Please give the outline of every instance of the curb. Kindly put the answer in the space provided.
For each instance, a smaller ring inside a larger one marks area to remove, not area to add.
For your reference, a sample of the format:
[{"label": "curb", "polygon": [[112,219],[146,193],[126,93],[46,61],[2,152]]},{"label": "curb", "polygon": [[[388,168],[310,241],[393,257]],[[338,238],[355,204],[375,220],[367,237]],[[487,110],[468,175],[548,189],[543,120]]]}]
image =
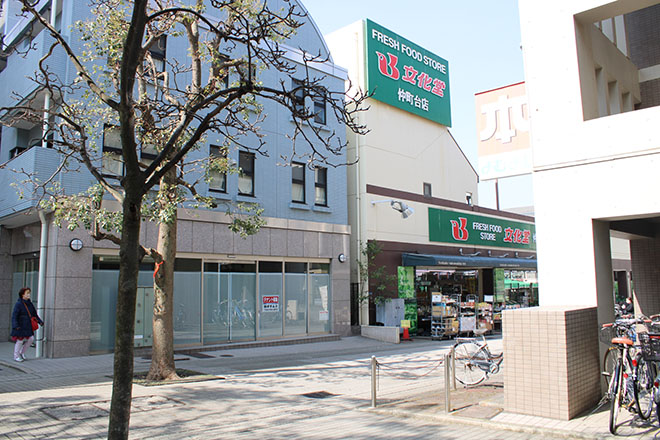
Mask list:
[{"label": "curb", "polygon": [[600,440],[607,438],[597,434],[591,434],[563,429],[535,427],[506,423],[496,422],[489,420],[476,419],[458,416],[436,414],[436,415],[423,414],[407,411],[394,409],[365,407],[359,410],[370,412],[393,415],[398,417],[413,418],[449,423],[457,423],[484,428],[496,430],[505,430],[514,432],[570,439]]}]

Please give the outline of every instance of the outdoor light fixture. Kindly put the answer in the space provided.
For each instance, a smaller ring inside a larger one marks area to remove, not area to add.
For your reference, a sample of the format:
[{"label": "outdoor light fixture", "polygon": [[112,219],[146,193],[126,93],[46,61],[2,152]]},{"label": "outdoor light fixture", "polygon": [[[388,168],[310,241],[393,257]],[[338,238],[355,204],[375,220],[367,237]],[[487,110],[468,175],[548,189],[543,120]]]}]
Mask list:
[{"label": "outdoor light fixture", "polygon": [[80,251],[83,247],[83,243],[81,239],[77,238],[74,238],[70,241],[69,245],[70,249],[74,251]]},{"label": "outdoor light fixture", "polygon": [[459,248],[459,254],[462,256],[475,257],[481,254],[481,252],[479,251],[476,252],[471,254],[464,254],[462,248]]},{"label": "outdoor light fixture", "polygon": [[346,262],[346,258],[345,254],[342,253],[338,255],[338,261],[342,263]]},{"label": "outdoor light fixture", "polygon": [[371,201],[371,204],[374,205],[378,203],[390,203],[390,206],[395,210],[401,213],[401,214],[404,219],[410,217],[414,213],[414,209],[403,202],[398,200],[393,200],[389,199],[387,200]]},{"label": "outdoor light fixture", "polygon": [[493,257],[491,249],[490,251],[489,249],[488,254],[489,257],[502,258],[508,257],[509,254],[507,253],[505,253],[501,255],[494,256]]}]

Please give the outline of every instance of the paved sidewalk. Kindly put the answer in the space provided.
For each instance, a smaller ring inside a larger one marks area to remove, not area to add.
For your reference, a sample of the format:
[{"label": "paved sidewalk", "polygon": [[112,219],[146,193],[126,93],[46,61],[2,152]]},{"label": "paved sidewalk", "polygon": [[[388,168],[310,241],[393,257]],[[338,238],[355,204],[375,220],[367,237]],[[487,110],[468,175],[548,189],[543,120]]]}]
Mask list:
[{"label": "paved sidewalk", "polygon": [[[507,413],[502,410],[503,403],[501,378],[496,375],[484,386],[467,390],[459,388],[452,395],[453,413],[445,413],[443,371],[438,362],[451,345],[450,341],[416,340],[410,343],[389,344],[358,337],[349,337],[338,341],[270,347],[205,351],[201,356],[194,353],[176,356],[176,366],[218,376],[217,380],[150,387],[134,385],[130,438],[202,439],[229,438],[282,438],[335,439],[412,438],[473,439],[612,438],[607,431],[607,410],[566,422]],[[0,425],[0,439],[55,438],[104,438],[111,392],[112,354],[62,359],[32,359],[18,364],[11,360],[11,343],[0,343],[0,413],[4,422]],[[657,438],[657,427],[640,425],[633,421],[620,427],[621,436],[640,438]],[[370,408],[370,355],[388,366],[380,369],[378,379],[378,408]],[[149,360],[136,356],[135,371],[148,371]],[[501,350],[501,339],[490,339],[489,344],[495,352]]]}]

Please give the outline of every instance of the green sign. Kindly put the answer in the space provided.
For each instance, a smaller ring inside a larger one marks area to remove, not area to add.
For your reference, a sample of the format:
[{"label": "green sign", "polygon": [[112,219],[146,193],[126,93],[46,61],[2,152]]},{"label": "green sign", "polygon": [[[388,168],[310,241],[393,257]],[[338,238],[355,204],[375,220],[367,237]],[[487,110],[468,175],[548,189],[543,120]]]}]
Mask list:
[{"label": "green sign", "polygon": [[429,208],[428,212],[429,224],[429,241],[457,244],[503,247],[524,250],[535,250],[536,237],[534,224],[477,215],[461,212]]},{"label": "green sign", "polygon": [[415,298],[414,278],[415,274],[414,271],[414,267],[410,267],[398,266],[397,268],[398,288],[398,292],[399,298]]},{"label": "green sign", "polygon": [[367,19],[365,25],[366,79],[368,92],[373,93],[373,98],[390,105],[447,126],[451,127],[449,76],[448,62],[393,32]]}]

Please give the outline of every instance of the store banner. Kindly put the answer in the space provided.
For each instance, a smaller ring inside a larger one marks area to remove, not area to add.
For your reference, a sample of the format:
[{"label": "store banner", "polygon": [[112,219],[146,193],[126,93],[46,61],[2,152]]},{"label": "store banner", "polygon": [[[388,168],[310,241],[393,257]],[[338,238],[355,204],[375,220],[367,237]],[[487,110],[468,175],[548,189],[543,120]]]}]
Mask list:
[{"label": "store banner", "polygon": [[448,61],[430,52],[389,30],[369,20],[365,20],[366,86],[374,99],[449,127],[451,122],[449,76]]},{"label": "store banner", "polygon": [[481,246],[500,247],[513,249],[536,251],[536,237],[534,224],[472,214],[463,212],[443,210],[428,207],[429,229],[429,240],[435,242]]},{"label": "store banner", "polygon": [[417,321],[418,317],[416,296],[414,283],[415,275],[415,267],[397,266],[398,292],[399,298],[404,298],[404,319],[410,321],[409,330],[411,334],[416,334],[417,330]]}]

